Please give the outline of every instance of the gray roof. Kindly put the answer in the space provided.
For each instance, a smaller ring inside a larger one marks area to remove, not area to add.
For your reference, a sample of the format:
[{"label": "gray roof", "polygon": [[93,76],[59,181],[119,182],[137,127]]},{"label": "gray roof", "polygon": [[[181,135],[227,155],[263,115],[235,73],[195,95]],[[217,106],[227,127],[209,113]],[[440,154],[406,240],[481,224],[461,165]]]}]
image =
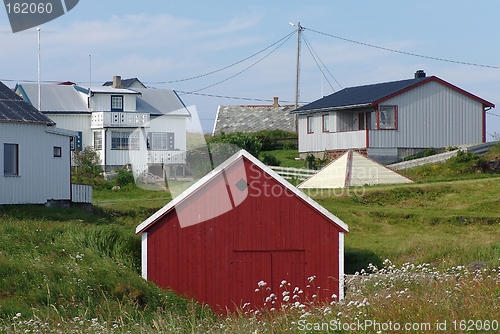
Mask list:
[{"label": "gray roof", "polygon": [[191,116],[186,107],[175,91],[168,89],[162,89],[148,88],[140,89],[136,88],[135,91],[136,91],[142,94],[137,98],[136,105],[137,112],[147,112],[153,115],[184,116],[187,117]]},{"label": "gray roof", "polygon": [[262,130],[275,130],[277,129],[286,131],[295,132],[295,116],[289,113],[295,107],[291,105],[275,107],[271,105],[265,106],[249,106],[219,106],[213,130],[213,134],[217,134],[221,132],[229,133],[238,131],[245,132],[254,132]]},{"label": "gray roof", "polygon": [[[147,87],[138,79],[136,78],[130,78],[128,79],[122,79],[121,81],[121,85],[125,88],[132,88],[133,90],[133,86],[139,85],[145,88]],[[103,86],[111,86],[113,85],[113,81],[108,81],[104,83]]]},{"label": "gray roof", "polygon": [[[85,98],[71,85],[44,84],[40,86],[42,98],[41,101],[41,111],[44,113],[90,113]],[[38,106],[38,84],[23,84],[16,86],[17,92],[21,94],[25,100],[34,106]]]},{"label": "gray roof", "polygon": [[33,123],[38,123],[50,125],[54,125],[55,123],[51,121],[48,117],[44,115],[31,105],[25,101],[8,87],[0,82],[0,122],[10,122]]},{"label": "gray roof", "polygon": [[[136,106],[137,112],[147,112],[154,116],[166,115],[171,116],[182,116],[189,117],[190,113],[178,96],[174,91],[167,89],[142,88],[140,89],[118,89],[108,86],[90,87],[91,92],[99,94],[132,94],[137,95]],[[91,113],[87,105],[86,96],[88,89],[77,86],[69,85],[45,84],[41,86],[42,99],[41,100],[41,108],[42,112],[47,114],[66,113],[76,114],[79,113]],[[23,84],[16,86],[16,91],[28,102],[35,106],[38,104],[38,84]]]}]

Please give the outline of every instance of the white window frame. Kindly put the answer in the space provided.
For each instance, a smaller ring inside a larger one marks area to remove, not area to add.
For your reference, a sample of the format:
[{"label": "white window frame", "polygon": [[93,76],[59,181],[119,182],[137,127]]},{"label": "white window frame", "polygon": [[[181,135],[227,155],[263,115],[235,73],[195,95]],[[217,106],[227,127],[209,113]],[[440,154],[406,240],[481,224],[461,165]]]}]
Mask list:
[{"label": "white window frame", "polygon": [[140,150],[139,139],[139,134],[134,132],[115,131],[111,131],[111,150]]},{"label": "white window frame", "polygon": [[94,131],[93,134],[93,141],[94,149],[97,150],[102,150],[103,139],[102,135],[102,131]]}]

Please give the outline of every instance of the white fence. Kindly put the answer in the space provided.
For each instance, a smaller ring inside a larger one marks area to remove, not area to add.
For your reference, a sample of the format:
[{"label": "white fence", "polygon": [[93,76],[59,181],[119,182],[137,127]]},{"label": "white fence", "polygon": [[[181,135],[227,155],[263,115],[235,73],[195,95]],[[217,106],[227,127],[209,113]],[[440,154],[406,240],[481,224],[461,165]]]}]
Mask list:
[{"label": "white fence", "polygon": [[318,172],[317,170],[303,169],[289,167],[269,166],[274,171],[281,176],[287,179],[292,179],[305,180],[316,174]]},{"label": "white fence", "polygon": [[87,203],[92,204],[93,189],[91,185],[72,184],[71,187],[71,201],[75,203]]}]

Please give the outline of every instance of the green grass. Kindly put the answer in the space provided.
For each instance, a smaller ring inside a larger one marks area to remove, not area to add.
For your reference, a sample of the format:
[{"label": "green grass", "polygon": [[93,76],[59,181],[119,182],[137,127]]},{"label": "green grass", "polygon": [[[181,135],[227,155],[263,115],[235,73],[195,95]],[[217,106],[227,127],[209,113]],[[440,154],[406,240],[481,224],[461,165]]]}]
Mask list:
[{"label": "green grass", "polygon": [[280,162],[280,167],[284,167],[305,168],[305,161],[303,160],[296,160],[294,159],[299,157],[298,151],[296,150],[275,150],[271,151],[261,152],[261,156],[263,153],[267,153],[271,154],[277,158]]},{"label": "green grass", "polygon": [[[345,263],[347,272],[352,273],[367,268],[369,263],[382,267],[385,259],[391,259],[390,269],[379,275],[357,276],[359,281],[348,282],[346,304],[320,303],[314,307],[297,307],[290,303],[288,309],[256,317],[248,309],[227,318],[216,317],[207,309],[143,280],[140,276],[140,238],[134,235],[135,227],[147,217],[170,201],[171,197],[167,191],[150,191],[127,185],[116,191],[106,188],[94,191],[94,205],[91,210],[80,208],[50,208],[42,206],[7,206],[0,209],[0,332],[15,333],[33,332],[118,333],[193,333],[248,332],[279,333],[284,332],[301,333],[297,321],[328,322],[338,318],[345,322],[357,319],[370,319],[382,322],[448,321],[448,333],[454,332],[449,325],[452,320],[469,319],[496,319],[499,313],[500,283],[500,179],[494,175],[467,170],[468,162],[450,161],[447,168],[427,166],[429,174],[420,176],[415,184],[362,187],[327,193],[310,193],[313,198],[348,224],[351,231],[345,237]],[[485,262],[487,268],[498,270],[477,274],[465,272],[462,267],[474,262]],[[294,163],[297,150],[279,152]],[[408,269],[408,263],[423,264],[419,269]],[[419,174],[424,168],[404,172]],[[464,168],[464,172],[448,172],[455,169]]]},{"label": "green grass", "polygon": [[[372,254],[368,259],[380,262],[387,258],[400,265],[408,261],[415,263],[432,262],[445,266],[465,264],[475,261],[489,261],[492,266],[498,265],[500,257],[500,208],[498,204],[500,197],[500,178],[495,178],[467,180],[407,185],[369,187],[348,190],[341,196],[329,196],[325,189],[323,196],[312,196],[323,206],[349,224],[350,232],[345,239],[348,255],[350,250],[363,250]],[[361,261],[358,266],[349,270],[359,270],[368,264]]]}]

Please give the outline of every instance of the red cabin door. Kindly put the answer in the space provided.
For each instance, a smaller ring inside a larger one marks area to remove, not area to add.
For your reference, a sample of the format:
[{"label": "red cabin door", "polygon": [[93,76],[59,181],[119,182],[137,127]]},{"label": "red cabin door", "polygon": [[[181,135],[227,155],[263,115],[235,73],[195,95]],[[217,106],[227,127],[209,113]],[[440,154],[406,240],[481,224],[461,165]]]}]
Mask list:
[{"label": "red cabin door", "polygon": [[[294,251],[234,251],[231,263],[230,283],[231,289],[231,296],[232,306],[241,307],[246,303],[250,303],[253,309],[263,307],[265,299],[273,292],[276,296],[275,303],[266,303],[266,308],[278,307],[283,299],[282,291],[290,291],[290,299],[292,296],[292,291],[296,286],[303,290],[305,286],[305,251],[300,250]],[[284,279],[287,283],[285,287],[279,287]],[[259,287],[261,281],[265,282],[267,285]],[[258,292],[254,291],[259,288]]]}]

